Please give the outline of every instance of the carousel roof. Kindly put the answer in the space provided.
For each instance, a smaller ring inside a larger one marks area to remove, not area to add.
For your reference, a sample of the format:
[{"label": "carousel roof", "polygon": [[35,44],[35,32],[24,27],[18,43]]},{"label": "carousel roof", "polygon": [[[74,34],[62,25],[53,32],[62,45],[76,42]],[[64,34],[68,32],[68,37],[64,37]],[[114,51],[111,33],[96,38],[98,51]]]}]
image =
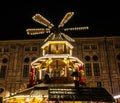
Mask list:
[{"label": "carousel roof", "polygon": [[42,62],[45,62],[46,60],[53,59],[59,59],[57,58],[61,59],[65,59],[66,58],[70,60],[70,62],[74,62],[74,63],[83,65],[83,62],[76,57],[74,57],[68,54],[46,54],[45,56],[41,57],[38,58],[31,63],[31,65],[38,65]]},{"label": "carousel roof", "polygon": [[59,44],[63,43],[67,45],[72,49],[73,49],[73,46],[67,41],[63,40],[59,41],[61,40],[57,40],[53,41],[52,40],[48,41],[45,43],[44,44],[41,48],[43,49],[50,44],[55,43],[53,44],[59,43]]}]

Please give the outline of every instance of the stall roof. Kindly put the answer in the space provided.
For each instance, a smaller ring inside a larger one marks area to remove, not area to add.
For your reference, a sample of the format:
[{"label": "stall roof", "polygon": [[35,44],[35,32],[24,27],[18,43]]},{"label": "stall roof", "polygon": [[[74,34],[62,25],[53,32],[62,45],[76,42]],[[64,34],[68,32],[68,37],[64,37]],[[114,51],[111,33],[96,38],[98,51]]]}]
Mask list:
[{"label": "stall roof", "polygon": [[56,87],[56,88],[53,87],[49,89],[49,100],[53,100],[68,101],[95,101],[110,102],[115,102],[115,100],[112,95],[103,88],[92,88],[86,87],[88,88],[84,87],[86,88],[81,87],[83,88],[73,88],[75,87],[71,88],[72,87],[68,88],[70,87],[64,88],[60,88]]},{"label": "stall roof", "polygon": [[13,97],[29,97],[27,96],[36,97],[42,95],[47,96],[48,98],[48,100],[53,101],[58,101],[56,100],[63,101],[94,101],[109,102],[115,102],[115,99],[113,97],[106,89],[102,88],[98,88],[86,87],[82,87],[76,88],[73,86],[65,86],[61,87],[61,86],[42,87],[36,86],[38,87],[31,88],[21,92],[14,94],[16,95],[10,96]]}]

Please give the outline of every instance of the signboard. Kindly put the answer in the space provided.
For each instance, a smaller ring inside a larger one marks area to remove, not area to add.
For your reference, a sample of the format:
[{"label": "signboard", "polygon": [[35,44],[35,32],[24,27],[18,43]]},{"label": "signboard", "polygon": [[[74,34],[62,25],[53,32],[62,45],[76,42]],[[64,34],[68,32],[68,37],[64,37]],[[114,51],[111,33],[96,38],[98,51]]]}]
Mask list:
[{"label": "signboard", "polygon": [[87,87],[85,88],[81,87],[83,88],[68,87],[50,87],[48,91],[49,95],[48,96],[49,101],[97,101],[110,102],[114,102],[115,100],[112,95],[103,88],[91,88]]},{"label": "signboard", "polygon": [[48,96],[49,100],[56,101],[72,101],[79,100],[79,96],[77,90],[74,88],[49,88],[49,92],[48,90],[49,94],[49,98]]}]

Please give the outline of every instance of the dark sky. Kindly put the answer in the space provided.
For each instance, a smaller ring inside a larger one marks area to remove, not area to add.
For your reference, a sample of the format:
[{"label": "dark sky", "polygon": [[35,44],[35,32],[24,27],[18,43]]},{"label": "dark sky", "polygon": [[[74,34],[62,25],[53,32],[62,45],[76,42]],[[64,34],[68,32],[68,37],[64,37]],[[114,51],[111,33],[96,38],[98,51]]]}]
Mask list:
[{"label": "dark sky", "polygon": [[85,31],[69,32],[67,34],[72,37],[84,37],[103,36],[119,36],[120,34],[120,8],[119,3],[114,1],[96,0],[97,1],[85,0],[33,0],[29,1],[25,0],[17,0],[13,2],[9,2],[5,0],[4,2],[0,3],[0,40],[17,39],[24,39],[43,38],[47,36],[46,34],[45,34],[37,36],[28,36],[26,33],[26,29],[29,28],[34,28],[45,27],[40,24],[34,21],[33,22],[32,15],[33,17],[36,13],[40,13],[42,15],[55,25],[57,26],[67,12],[72,11],[75,13],[73,17],[71,19],[66,25],[65,23],[65,27],[88,26],[89,26],[89,30]]}]

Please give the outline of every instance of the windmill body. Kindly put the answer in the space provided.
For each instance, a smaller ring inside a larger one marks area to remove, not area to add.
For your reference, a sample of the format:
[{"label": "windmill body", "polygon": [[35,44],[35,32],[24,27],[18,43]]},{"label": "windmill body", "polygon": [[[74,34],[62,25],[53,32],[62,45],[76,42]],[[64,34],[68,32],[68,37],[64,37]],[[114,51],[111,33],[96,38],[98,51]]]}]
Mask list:
[{"label": "windmill body", "polygon": [[[73,47],[69,42],[74,42],[75,40],[64,33],[64,31],[82,30],[85,30],[89,28],[87,27],[80,27],[68,28],[64,28],[64,25],[71,19],[74,14],[74,12],[69,12],[67,13],[66,13],[62,20],[58,26],[59,27],[56,27],[50,22],[41,15],[40,14],[36,14],[36,15],[32,17],[35,21],[43,25],[48,28],[34,28],[28,29],[26,30],[28,35],[36,35],[48,33],[49,34],[47,38],[43,41],[45,42],[41,48],[42,48],[42,57],[39,57],[31,63],[31,66],[34,68],[38,68],[36,69],[38,72],[39,76],[38,77],[37,76],[38,80],[43,80],[46,73],[51,77],[51,83],[54,83],[56,77],[57,79],[62,77],[61,82],[62,83],[71,83],[73,82],[73,78],[71,77],[71,73],[79,66],[83,66],[83,62],[76,57],[75,57],[72,55]],[[63,81],[63,77],[68,79],[70,81]],[[60,82],[60,81],[61,80],[57,81]]]}]

